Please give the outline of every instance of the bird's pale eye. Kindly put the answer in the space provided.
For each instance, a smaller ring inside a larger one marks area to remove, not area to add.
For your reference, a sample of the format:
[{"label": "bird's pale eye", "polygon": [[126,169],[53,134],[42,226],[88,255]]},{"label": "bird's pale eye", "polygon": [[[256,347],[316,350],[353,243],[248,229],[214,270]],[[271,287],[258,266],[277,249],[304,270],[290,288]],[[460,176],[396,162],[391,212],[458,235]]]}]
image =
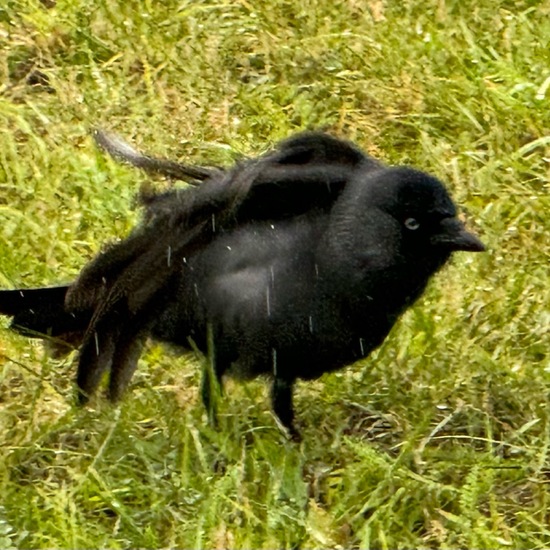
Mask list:
[{"label": "bird's pale eye", "polygon": [[420,223],[414,218],[410,217],[406,219],[405,218],[404,224],[407,229],[412,230],[416,230],[420,227]]}]

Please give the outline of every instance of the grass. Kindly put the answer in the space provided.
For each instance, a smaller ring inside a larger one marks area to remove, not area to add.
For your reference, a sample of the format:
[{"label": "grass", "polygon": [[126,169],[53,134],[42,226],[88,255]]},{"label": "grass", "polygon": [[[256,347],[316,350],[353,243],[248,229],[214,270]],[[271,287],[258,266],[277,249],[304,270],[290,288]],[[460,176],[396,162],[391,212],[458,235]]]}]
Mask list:
[{"label": "grass", "polygon": [[73,406],[74,359],[48,359],[40,345],[0,328],[0,548],[38,548],[548,548],[550,544],[550,401],[550,259],[550,134],[550,3],[546,0],[322,1],[153,1],[7,0],[0,8],[0,276],[1,288],[68,282],[103,245],[127,234],[138,218],[132,197],[148,180],[137,170],[115,164],[96,151],[88,132],[93,126],[111,127],[147,151],[192,162],[228,164],[241,156],[261,153],[278,140],[304,128],[324,128],[351,139],[387,163],[412,164],[442,178],[490,250],[482,255],[460,254],[435,280],[422,300],[404,316],[383,346],[365,361],[314,383],[300,384],[297,394],[298,423],[305,439],[299,445],[287,441],[270,415],[264,383],[230,384],[221,405],[221,430],[208,428],[198,397],[200,363],[191,355],[182,357],[151,343],[122,405],[115,409],[99,398],[88,410]]}]

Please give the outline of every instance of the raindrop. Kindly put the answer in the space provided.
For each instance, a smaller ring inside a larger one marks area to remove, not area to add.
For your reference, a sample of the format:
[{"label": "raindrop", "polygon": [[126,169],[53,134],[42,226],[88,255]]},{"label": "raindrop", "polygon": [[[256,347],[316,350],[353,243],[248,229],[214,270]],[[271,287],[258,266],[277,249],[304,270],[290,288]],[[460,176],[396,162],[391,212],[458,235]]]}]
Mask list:
[{"label": "raindrop", "polygon": [[267,316],[269,317],[271,316],[270,301],[270,294],[269,287],[267,287],[266,290],[266,298]]},{"label": "raindrop", "polygon": [[271,229],[275,229],[275,228],[274,224],[270,224]]},{"label": "raindrop", "polygon": [[226,248],[231,251],[232,250],[230,246],[227,246]]},{"label": "raindrop", "polygon": [[168,246],[167,249],[167,264],[169,268],[171,265],[171,246]]},{"label": "raindrop", "polygon": [[216,223],[215,214],[212,214],[211,218],[212,224],[212,230],[215,234],[216,230]]},{"label": "raindrop", "polygon": [[315,269],[315,274],[318,279],[319,273],[318,264],[315,263],[314,267]]},{"label": "raindrop", "polygon": [[309,330],[312,335],[313,333],[313,317],[311,316],[309,316]]},{"label": "raindrop", "polygon": [[187,260],[186,257],[183,257],[183,263],[186,264],[187,264]]},{"label": "raindrop", "polygon": [[273,266],[270,266],[271,281],[272,287],[274,284],[274,270]]},{"label": "raindrop", "polygon": [[277,350],[274,348],[272,348],[272,361],[273,373],[274,377],[277,377]]},{"label": "raindrop", "polygon": [[102,277],[102,283],[105,287],[107,283],[107,281],[105,277],[104,277]]},{"label": "raindrop", "polygon": [[364,358],[365,355],[364,346],[364,340],[363,338],[359,338],[359,342],[360,346],[361,354]]},{"label": "raindrop", "polygon": [[97,332],[94,332],[94,336],[96,351],[96,355],[99,356],[99,343],[98,336]]},{"label": "raindrop", "polygon": [[194,287],[195,294],[198,298],[199,295],[198,286],[195,282]]}]

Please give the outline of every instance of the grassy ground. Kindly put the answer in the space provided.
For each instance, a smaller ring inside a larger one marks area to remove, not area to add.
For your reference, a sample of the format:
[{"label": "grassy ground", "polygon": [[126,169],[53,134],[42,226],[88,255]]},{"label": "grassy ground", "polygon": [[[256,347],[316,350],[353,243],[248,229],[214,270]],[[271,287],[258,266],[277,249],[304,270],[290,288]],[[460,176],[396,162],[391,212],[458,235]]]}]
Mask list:
[{"label": "grassy ground", "polygon": [[193,356],[179,357],[159,346],[151,344],[123,404],[115,409],[99,399],[90,409],[77,409],[73,402],[73,359],[47,359],[40,345],[0,328],[0,548],[157,548],[548,548],[550,544],[550,386],[550,201],[549,197],[550,135],[550,1],[358,0],[251,1],[123,0],[5,0],[0,13],[0,287],[35,286],[69,281],[105,243],[126,235],[138,217],[132,198],[146,179],[142,172],[112,163],[95,150],[88,133],[95,124],[116,130],[149,152],[192,161],[227,164],[240,156],[260,153],[281,138],[303,128],[325,128],[355,141],[386,162],[412,164],[443,178],[490,250],[483,255],[460,254],[434,281],[424,298],[402,319],[382,348],[361,364],[300,387],[297,393],[298,422],[305,439],[300,445],[288,442],[275,425],[262,382],[229,386],[222,404],[222,430],[208,429],[197,395],[199,363]]}]

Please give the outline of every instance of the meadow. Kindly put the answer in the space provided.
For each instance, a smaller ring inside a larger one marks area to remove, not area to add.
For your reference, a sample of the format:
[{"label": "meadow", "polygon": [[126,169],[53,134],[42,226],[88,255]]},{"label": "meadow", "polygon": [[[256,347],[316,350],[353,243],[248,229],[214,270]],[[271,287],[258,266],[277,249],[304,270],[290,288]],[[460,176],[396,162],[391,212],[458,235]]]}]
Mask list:
[{"label": "meadow", "polygon": [[157,155],[204,165],[228,165],[243,157],[258,155],[297,130],[322,129],[354,141],[385,163],[411,165],[435,175],[447,184],[467,223],[488,246],[484,254],[457,253],[451,263],[435,277],[422,299],[401,319],[383,345],[366,360],[314,382],[300,383],[295,397],[302,443],[290,442],[272,417],[265,383],[228,384],[220,406],[220,429],[209,427],[198,395],[202,358],[150,343],[123,402],[115,408],[100,396],[84,409],[74,401],[74,357],[50,358],[40,343],[11,333],[7,319],[0,320],[0,548],[338,548],[413,549],[550,548],[550,0],[302,0],[134,0],[4,0],[0,14],[0,288],[34,287],[72,281],[86,262],[109,243],[126,236],[141,216],[135,198],[140,190],[174,185],[110,160],[96,148],[89,133],[93,127],[109,128],[128,138],[137,147]]}]

